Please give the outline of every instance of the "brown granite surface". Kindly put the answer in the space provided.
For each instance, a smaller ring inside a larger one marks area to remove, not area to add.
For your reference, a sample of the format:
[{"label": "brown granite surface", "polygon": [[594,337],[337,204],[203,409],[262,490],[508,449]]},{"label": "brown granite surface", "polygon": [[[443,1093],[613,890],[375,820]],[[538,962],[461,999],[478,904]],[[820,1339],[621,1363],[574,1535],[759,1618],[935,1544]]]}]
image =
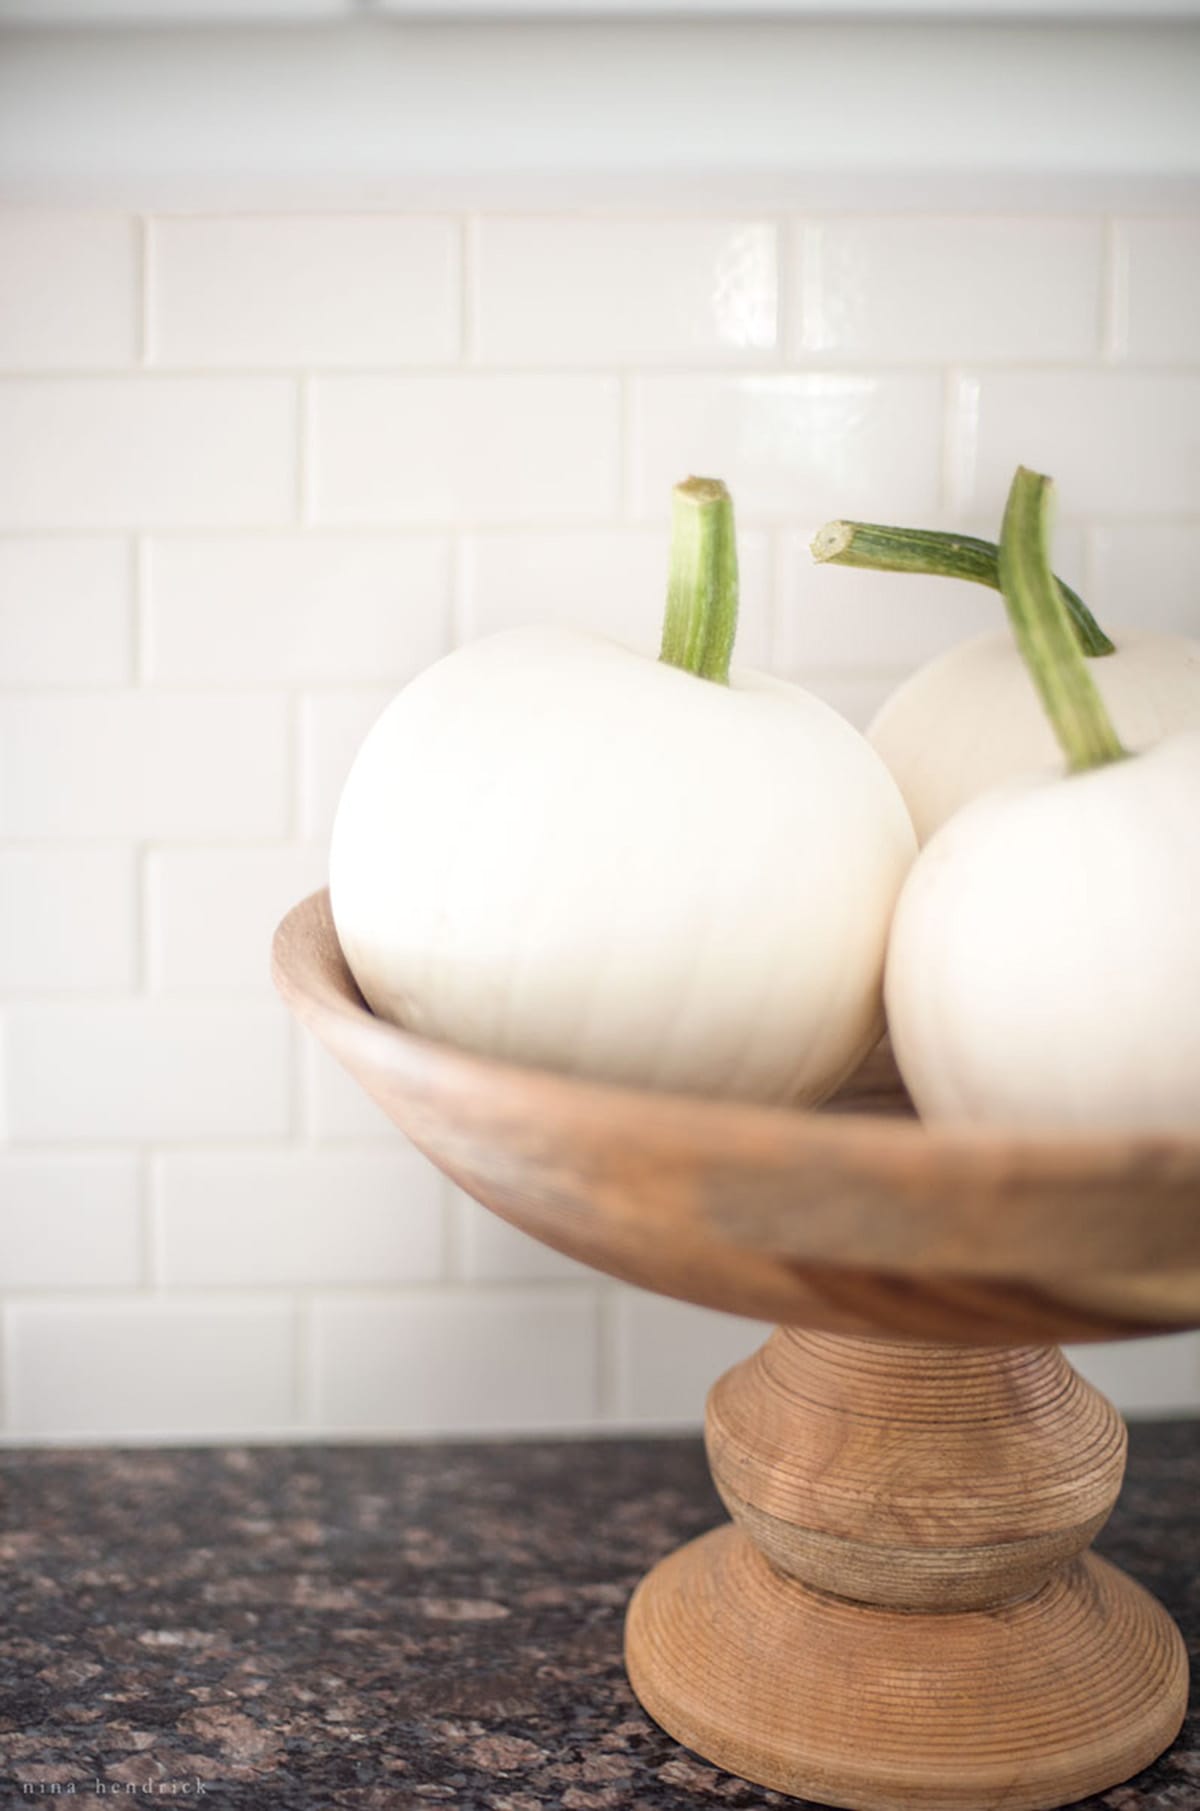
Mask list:
[{"label": "brown granite surface", "polygon": [[[109,1795],[135,1803],[204,1803],[285,1811],[453,1806],[466,1811],[686,1811],[794,1806],[800,1803],[720,1774],[673,1744],[640,1713],[621,1672],[621,1623],[628,1592],[649,1562],[721,1518],[697,1440],[656,1440],[94,1452],[11,1450],[0,1455],[3,1515],[0,1543],[0,1806]],[[1181,1623],[1196,1664],[1200,1647],[1200,1422],[1136,1426],[1125,1494],[1098,1546],[1154,1589]],[[1200,1811],[1200,1723],[1194,1710],[1180,1743],[1137,1781],[1085,1802],[1100,1811]]]}]

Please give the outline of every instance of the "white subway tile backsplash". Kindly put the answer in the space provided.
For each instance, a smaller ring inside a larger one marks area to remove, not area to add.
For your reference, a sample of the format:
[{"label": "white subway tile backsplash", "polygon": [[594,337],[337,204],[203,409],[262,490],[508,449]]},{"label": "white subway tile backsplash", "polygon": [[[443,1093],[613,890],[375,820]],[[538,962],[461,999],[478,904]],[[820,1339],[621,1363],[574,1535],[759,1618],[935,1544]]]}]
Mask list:
[{"label": "white subway tile backsplash", "polygon": [[976,387],[968,407],[977,417],[977,443],[961,480],[961,501],[972,513],[999,520],[1016,465],[1028,465],[1058,479],[1062,512],[1074,516],[1091,513],[1155,517],[1200,512],[1200,374],[1075,371],[982,372],[966,381]]},{"label": "white subway tile backsplash", "polygon": [[[661,643],[669,542],[665,531],[625,531],[474,534],[466,539],[462,552],[464,632],[470,637],[535,622],[566,624],[616,639],[656,657]],[[760,668],[769,664],[770,564],[767,537],[749,530],[739,534],[740,601],[735,663]]]},{"label": "white subway tile backsplash", "polygon": [[294,520],[297,500],[296,385],[285,378],[155,377],[9,378],[0,383],[0,529],[117,528],[210,525],[275,526]]},{"label": "white subway tile backsplash", "polygon": [[1184,1333],[1178,1335],[1067,1348],[1067,1357],[1081,1374],[1112,1401],[1122,1413],[1133,1415],[1195,1413],[1200,1402],[1200,1333]]},{"label": "white subway tile backsplash", "polygon": [[623,1424],[700,1426],[708,1391],[722,1373],[763,1344],[771,1329],[763,1324],[621,1286],[614,1305],[618,1334],[618,1368],[615,1384],[614,1418]]},{"label": "white subway tile backsplash", "polygon": [[9,1427],[18,1435],[84,1439],[211,1437],[286,1428],[294,1423],[294,1313],[287,1304],[267,1297],[238,1303],[125,1297],[106,1302],[17,1303],[7,1306]]},{"label": "white subway tile backsplash", "polygon": [[942,364],[956,360],[1044,361],[1094,357],[1099,354],[1104,230],[1101,220],[905,217],[819,220],[804,224],[794,236],[790,351],[795,358],[828,357]]},{"label": "white subway tile backsplash", "polygon": [[131,988],[137,978],[137,893],[134,855],[129,848],[64,847],[34,848],[0,848],[0,988],[16,994],[41,991],[78,992]]},{"label": "white subway tile backsplash", "polygon": [[485,218],[477,228],[475,284],[476,357],[487,363],[537,366],[657,363],[755,363],[773,351],[777,338],[777,230],[768,222],[695,218],[627,220],[560,218]]},{"label": "white subway tile backsplash", "polygon": [[328,861],[324,847],[310,845],[274,847],[221,849],[178,848],[153,851],[147,859],[147,943],[151,986],[166,991],[196,989],[269,989],[270,938],[284,913],[327,882]]},{"label": "white subway tile backsplash", "polygon": [[183,685],[400,683],[447,651],[449,634],[450,546],[445,538],[309,536],[172,537],[148,543],[145,666],[149,679]]},{"label": "white subway tile backsplash", "polygon": [[1113,523],[1095,526],[1090,533],[1092,551],[1088,600],[1108,630],[1126,628],[1200,637],[1200,523],[1158,523],[1152,524]]},{"label": "white subway tile backsplash", "polygon": [[[776,669],[805,683],[816,674],[885,669],[898,673],[913,669],[960,641],[1005,627],[1004,604],[998,592],[967,582],[907,574],[879,573],[815,563],[809,549],[817,524],[810,529],[781,537],[780,566],[773,641]],[[1083,531],[1077,523],[1060,526],[1054,537],[1054,566],[1065,580],[1078,587],[1083,585]],[[984,538],[994,538],[996,527],[988,523],[977,528]]]},{"label": "white subway tile backsplash", "polygon": [[327,839],[346,777],[364,737],[398,689],[364,689],[307,694],[300,703],[299,785],[301,833],[306,837]]},{"label": "white subway tile backsplash", "polygon": [[139,223],[130,217],[97,212],[10,210],[0,213],[0,369],[129,366],[138,356],[141,333],[140,274],[141,247]]},{"label": "white subway tile backsplash", "polygon": [[613,377],[460,375],[320,378],[312,385],[310,462],[314,518],[323,525],[595,521],[614,512],[619,484],[619,385]]},{"label": "white subway tile backsplash", "polygon": [[487,1209],[459,1188],[451,1188],[451,1202],[462,1277],[467,1282],[511,1282],[589,1278],[593,1274],[586,1267],[534,1239]]},{"label": "white subway tile backsplash", "polygon": [[294,1151],[229,1153],[192,1152],[167,1155],[157,1163],[156,1192],[163,1281],[190,1287],[384,1284],[438,1280],[444,1270],[446,1193],[440,1174],[409,1145],[384,1153]]},{"label": "white subway tile backsplash", "polygon": [[282,696],[253,694],[129,693],[38,696],[0,698],[0,834],[28,838],[269,838],[286,834],[289,808],[286,706]]},{"label": "white subway tile backsplash", "polygon": [[[1200,239],[1194,220],[832,214],[786,222],[696,210],[676,216],[256,214],[157,217],[0,210],[0,994],[0,1279],[7,1347],[0,1433],[9,1440],[470,1433],[625,1425],[699,1426],[708,1387],[769,1330],[606,1282],[503,1222],[446,1182],[268,991],[269,941],[280,916],[327,879],[327,834],[352,756],[396,690],[455,643],[524,622],[567,622],[656,654],[661,630],[671,486],[694,470],[726,478],[738,513],[742,597],[736,663],[786,673],[864,727],[903,673],[957,639],[1000,624],[1000,601],[983,589],[813,566],[806,542],[829,515],[953,526],[993,538],[1017,461],[1052,471],[1062,494],[1054,561],[1110,625],[1200,635],[1200,344],[1193,303]],[[1075,1361],[1131,1412],[1200,1412],[1200,1336],[1081,1350]]]},{"label": "white subway tile backsplash", "polygon": [[742,518],[770,518],[794,523],[837,514],[901,521],[927,518],[940,502],[943,383],[937,374],[809,374],[732,377],[654,376],[636,380],[633,392],[633,495],[636,512],[643,519],[665,520],[672,486],[691,472],[725,478]]},{"label": "white subway tile backsplash", "polygon": [[160,219],[154,223],[150,242],[152,314],[149,339],[155,361],[164,365],[235,367],[406,365],[449,362],[458,355],[460,340],[460,231],[453,221],[380,215]]},{"label": "white subway tile backsplash", "polygon": [[76,1155],[0,1154],[0,1290],[133,1287],[142,1282],[141,1181],[139,1160],[133,1154],[87,1153]]},{"label": "white subway tile backsplash", "polygon": [[133,676],[132,554],[128,542],[111,536],[63,539],[13,537],[0,540],[0,687],[47,686],[95,686],[119,684]]},{"label": "white subway tile backsplash", "polygon": [[1127,220],[1118,226],[1118,249],[1124,284],[1124,340],[1119,349],[1133,362],[1145,364],[1200,363],[1200,313],[1195,302],[1200,288],[1200,220],[1193,218]]},{"label": "white subway tile backsplash", "polygon": [[407,1434],[551,1430],[589,1424],[596,1417],[598,1365],[595,1290],[568,1285],[525,1289],[441,1291],[378,1300],[322,1298],[314,1307],[315,1417],[322,1430]]},{"label": "white subway tile backsplash", "polygon": [[17,1143],[230,1139],[278,1139],[287,1135],[289,1119],[288,1025],[282,1005],[168,1004],[133,999],[113,1002],[21,1004],[8,1008],[3,1025],[7,1129]]}]

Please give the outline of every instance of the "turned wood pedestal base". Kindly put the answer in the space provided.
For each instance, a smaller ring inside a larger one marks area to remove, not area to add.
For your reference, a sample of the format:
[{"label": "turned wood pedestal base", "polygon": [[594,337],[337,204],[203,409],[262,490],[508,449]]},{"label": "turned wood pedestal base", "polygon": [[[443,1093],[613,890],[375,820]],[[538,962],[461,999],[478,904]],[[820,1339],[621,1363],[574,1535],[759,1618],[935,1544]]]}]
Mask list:
[{"label": "turned wood pedestal base", "polygon": [[[645,1579],[631,1604],[626,1641],[630,1676],[643,1703],[665,1728],[705,1756],[757,1782],[860,1811],[1028,1811],[1061,1805],[1132,1775],[1171,1741],[1182,1720],[1187,1680],[1182,1641],[1164,1612],[1131,1582],[1085,1552],[1118,1495],[1125,1433],[1112,1407],[1078,1379],[1055,1348],[994,1342],[1123,1337],[1200,1327],[1200,1136],[1048,1135],[919,1123],[884,1046],[822,1111],[658,1093],[515,1066],[427,1040],[372,1017],[338,947],[326,893],[295,907],[277,931],[272,969],[284,997],[388,1115],[456,1182],[510,1222],[575,1258],[649,1290],[789,1326],[719,1382],[710,1399],[707,1428],[713,1472],[735,1523],[669,1557]],[[914,1335],[962,1341],[958,1346],[901,1343]]]},{"label": "turned wood pedestal base", "polygon": [[971,1349],[778,1330],[757,1354],[719,1380],[709,1398],[705,1429],[714,1479],[734,1520],[664,1559],[641,1583],[629,1608],[625,1658],[641,1704],[668,1732],[709,1761],[762,1785],[859,1811],[1043,1811],[1117,1784],[1151,1762],[1177,1735],[1187,1703],[1187,1664],[1181,1636],[1162,1608],[1134,1582],[1086,1549],[1117,1498],[1125,1462],[1125,1428],[1113,1407],[1078,1376],[1055,1347]]}]

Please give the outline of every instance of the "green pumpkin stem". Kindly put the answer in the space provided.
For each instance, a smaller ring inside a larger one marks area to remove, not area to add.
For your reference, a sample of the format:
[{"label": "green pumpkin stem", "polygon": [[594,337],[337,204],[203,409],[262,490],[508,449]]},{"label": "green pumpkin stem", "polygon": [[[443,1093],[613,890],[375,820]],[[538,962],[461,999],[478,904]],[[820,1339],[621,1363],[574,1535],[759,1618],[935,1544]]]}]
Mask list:
[{"label": "green pumpkin stem", "polygon": [[672,528],[667,599],[660,656],[661,660],[705,679],[727,685],[738,616],[738,568],[732,499],[720,480],[691,477],[674,488],[672,495]]},{"label": "green pumpkin stem", "polygon": [[1127,757],[1086,664],[1060,590],[1050,566],[1048,540],[1054,488],[1051,479],[1020,466],[1014,477],[1006,506],[999,552],[1000,583],[1019,648],[1071,771],[1083,772]]},{"label": "green pumpkin stem", "polygon": [[[951,577],[1000,589],[999,550],[995,543],[975,537],[942,531],[899,528],[876,524],[839,520],[824,524],[810,545],[814,560],[863,569]],[[1059,578],[1057,582],[1069,614],[1082,653],[1093,658],[1114,653],[1114,646],[1077,593]]]}]

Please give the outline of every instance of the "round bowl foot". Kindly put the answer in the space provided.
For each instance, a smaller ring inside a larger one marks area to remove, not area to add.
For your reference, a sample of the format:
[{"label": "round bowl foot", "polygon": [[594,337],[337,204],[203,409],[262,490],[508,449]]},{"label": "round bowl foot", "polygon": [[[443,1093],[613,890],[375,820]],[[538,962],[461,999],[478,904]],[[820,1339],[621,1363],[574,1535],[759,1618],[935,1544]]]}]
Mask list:
[{"label": "round bowl foot", "polygon": [[1071,1562],[1034,1593],[1014,1603],[959,1613],[924,1613],[874,1607],[817,1591],[776,1571],[739,1528],[725,1525],[668,1556],[643,1579],[631,1602],[626,1627],[626,1661],[632,1685],[644,1708],[667,1732],[706,1759],[757,1784],[859,1811],[1048,1811],[1125,1780],[1152,1761],[1176,1737],[1187,1706],[1187,1663],[1181,1636],[1159,1604],[1127,1576],[1091,1553]]}]

